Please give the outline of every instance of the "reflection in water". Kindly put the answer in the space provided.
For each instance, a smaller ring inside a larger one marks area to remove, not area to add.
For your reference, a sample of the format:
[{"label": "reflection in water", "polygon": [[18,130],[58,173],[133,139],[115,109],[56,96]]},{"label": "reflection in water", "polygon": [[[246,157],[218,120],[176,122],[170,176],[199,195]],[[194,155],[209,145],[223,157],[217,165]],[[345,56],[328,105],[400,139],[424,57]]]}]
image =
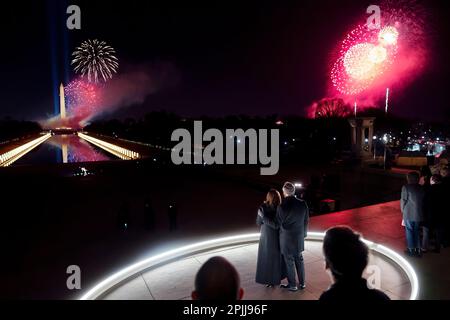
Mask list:
[{"label": "reflection in water", "polygon": [[61,149],[62,159],[63,163],[82,162],[103,161],[111,159],[101,151],[97,149],[87,142],[81,139],[75,135],[56,135],[47,141],[51,144]]},{"label": "reflection in water", "polygon": [[62,146],[62,155],[63,163],[67,163],[68,161],[68,148],[67,144],[63,143]]},{"label": "reflection in water", "polygon": [[12,165],[37,164],[69,163],[78,162],[87,162],[111,160],[114,156],[110,155],[86,141],[73,134],[66,135],[54,135],[45,142],[21,158]]}]

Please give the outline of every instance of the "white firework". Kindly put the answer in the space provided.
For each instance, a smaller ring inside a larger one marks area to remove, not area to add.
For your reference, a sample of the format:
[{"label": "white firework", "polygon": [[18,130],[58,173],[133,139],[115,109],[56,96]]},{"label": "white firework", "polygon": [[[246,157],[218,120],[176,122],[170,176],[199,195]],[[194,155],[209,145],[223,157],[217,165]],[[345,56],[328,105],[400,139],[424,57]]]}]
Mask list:
[{"label": "white firework", "polygon": [[96,39],[94,40],[89,40],[82,42],[80,47],[77,47],[72,54],[73,58],[71,65],[73,65],[75,73],[80,74],[84,77],[87,76],[88,81],[98,83],[101,78],[104,81],[111,79],[118,69],[119,65],[115,50],[105,42]]}]

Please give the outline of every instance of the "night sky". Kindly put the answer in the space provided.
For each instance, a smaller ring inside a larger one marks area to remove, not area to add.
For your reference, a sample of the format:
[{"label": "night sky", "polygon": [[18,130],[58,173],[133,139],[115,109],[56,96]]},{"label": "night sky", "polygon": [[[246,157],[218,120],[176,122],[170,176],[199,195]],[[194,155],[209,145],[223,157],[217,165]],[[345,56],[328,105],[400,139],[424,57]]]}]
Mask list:
[{"label": "night sky", "polygon": [[[274,113],[304,115],[306,109],[313,101],[325,97],[329,81],[330,54],[348,30],[374,1],[235,1],[185,1],[181,2],[163,1],[85,1],[49,0],[45,1],[19,1],[2,9],[0,28],[2,47],[0,54],[1,85],[0,90],[0,117],[9,116],[19,119],[41,119],[54,113],[53,95],[56,83],[73,79],[68,56],[83,39],[96,38],[106,41],[115,48],[122,66],[170,64],[175,70],[173,83],[148,96],[143,103],[118,112],[118,116],[128,115],[137,116],[153,110],[166,110],[189,116],[209,115],[216,116],[231,114],[265,115]],[[432,22],[429,26],[431,49],[430,64],[425,73],[400,93],[392,89],[391,110],[398,115],[437,120],[450,118],[448,102],[449,50],[449,14],[444,1],[424,1]],[[69,4],[79,4],[82,11],[82,29],[73,31],[65,29],[66,9]]]}]

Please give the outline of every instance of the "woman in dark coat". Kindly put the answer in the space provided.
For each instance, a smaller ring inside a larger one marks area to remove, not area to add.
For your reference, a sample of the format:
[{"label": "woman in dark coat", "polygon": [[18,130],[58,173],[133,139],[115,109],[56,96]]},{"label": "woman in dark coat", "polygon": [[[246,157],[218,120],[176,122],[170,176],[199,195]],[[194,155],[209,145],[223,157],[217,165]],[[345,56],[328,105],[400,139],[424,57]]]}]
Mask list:
[{"label": "woman in dark coat", "polygon": [[274,189],[271,189],[266,196],[266,200],[259,208],[256,222],[261,228],[261,232],[259,244],[256,274],[256,282],[271,287],[275,285],[279,285],[284,276],[285,272],[283,266],[280,250],[279,239],[279,229],[276,218],[277,208],[281,202],[281,197],[278,191]]}]

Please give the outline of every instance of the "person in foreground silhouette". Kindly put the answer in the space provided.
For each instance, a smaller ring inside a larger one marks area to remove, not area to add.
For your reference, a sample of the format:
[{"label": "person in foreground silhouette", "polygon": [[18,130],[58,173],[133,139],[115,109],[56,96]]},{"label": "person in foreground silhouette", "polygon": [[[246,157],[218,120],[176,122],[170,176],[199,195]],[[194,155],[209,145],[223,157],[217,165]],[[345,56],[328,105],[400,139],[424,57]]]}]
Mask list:
[{"label": "person in foreground silhouette", "polygon": [[212,257],[202,265],[197,274],[195,280],[195,289],[191,295],[193,300],[232,301],[241,300],[245,291],[240,286],[240,278],[238,273],[234,266],[223,257]]},{"label": "person in foreground silhouette", "polygon": [[[288,280],[288,284],[283,284],[280,286],[294,292],[305,287],[305,278],[304,263],[302,253],[304,250],[304,240],[307,235],[307,230],[309,219],[309,210],[305,201],[298,199],[295,195],[295,185],[290,182],[286,182],[283,187],[284,199],[277,210],[277,220],[280,230],[280,249],[286,265],[286,271]],[[299,288],[296,284],[296,272],[299,282]]]},{"label": "person in foreground silhouette", "polygon": [[330,271],[333,277],[334,283],[327,291],[323,292],[319,299],[321,301],[385,301],[390,299],[386,294],[379,290],[368,288],[366,279],[361,276],[368,263],[368,246],[360,239],[360,235],[348,227],[342,226],[338,226],[327,230],[323,244],[323,252],[325,257],[326,269]]}]

